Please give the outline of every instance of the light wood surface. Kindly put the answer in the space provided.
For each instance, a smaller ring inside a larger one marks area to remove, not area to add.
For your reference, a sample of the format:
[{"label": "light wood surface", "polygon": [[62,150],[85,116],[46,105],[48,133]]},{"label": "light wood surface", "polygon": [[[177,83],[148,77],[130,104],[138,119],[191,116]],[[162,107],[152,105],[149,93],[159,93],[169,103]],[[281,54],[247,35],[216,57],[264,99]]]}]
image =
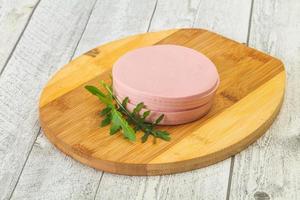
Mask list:
[{"label": "light wood surface", "polygon": [[27,26],[33,13],[35,8],[38,4],[40,0],[2,0],[0,3],[0,48],[0,63],[0,74],[3,69],[7,63],[13,51],[17,44],[20,37]]},{"label": "light wood surface", "polygon": [[271,128],[250,148],[235,156],[230,197],[230,199],[251,199],[252,196],[255,200],[265,199],[275,199],[279,200],[294,199],[292,200],[300,199],[300,131],[300,63],[300,39],[299,35],[300,31],[300,1],[294,0],[287,3],[283,1],[279,1],[275,3],[271,1],[255,0],[253,11],[253,24],[251,29],[249,45],[278,57],[284,62],[287,73],[287,83],[285,99],[280,113]]},{"label": "light wood surface", "polygon": [[[272,123],[280,108],[283,99],[285,84],[285,73],[283,65],[279,60],[238,43],[206,30],[200,29],[174,29],[170,30],[137,35],[106,44],[91,50],[66,65],[48,82],[43,91],[40,100],[40,122],[47,136],[52,143],[68,155],[86,164],[98,169],[118,174],[137,175],[159,175],[186,171],[209,165],[224,159],[240,151],[258,138]],[[84,90],[84,85],[96,85],[101,80],[108,80],[112,65],[123,54],[133,49],[140,47],[161,44],[174,44],[186,46],[202,52],[214,62],[219,72],[221,81],[212,110],[203,118],[195,122],[177,126],[163,126],[173,135],[170,142],[160,141],[155,145],[150,141],[144,144],[138,142],[132,143],[123,139],[122,135],[110,136],[107,128],[99,128],[100,119],[97,114],[103,107],[98,100]]]},{"label": "light wood surface", "polygon": [[[33,7],[34,0],[0,0],[0,52],[8,52],[4,60],[4,65],[0,65],[4,70],[0,78],[0,199],[83,199],[185,199],[189,200],[252,199],[298,200],[300,191],[298,182],[299,150],[297,140],[299,136],[299,85],[299,26],[299,1],[249,0],[222,0],[218,1],[204,0],[100,0],[96,1],[50,0],[41,0]],[[250,46],[261,50],[281,59],[284,63],[287,74],[286,96],[280,114],[264,136],[248,148],[235,156],[205,168],[172,175],[139,177],[116,175],[95,170],[69,157],[57,150],[39,130],[37,103],[42,87],[53,73],[75,55],[75,57],[98,45],[132,34],[176,27],[196,27],[209,29],[243,43],[249,42]],[[38,55],[38,59],[33,59],[33,55]]]},{"label": "light wood surface", "polygon": [[[132,177],[115,175],[108,173],[104,173],[101,179],[98,191],[95,199],[116,199],[120,198],[127,199],[184,199],[189,200],[193,199],[197,200],[201,199],[205,200],[210,199],[226,199],[230,174],[231,158],[230,158],[209,167],[182,173],[158,177],[153,176],[149,177]],[[247,36],[247,31],[248,27],[246,26],[238,31],[232,31],[229,27],[233,24],[240,26],[249,22],[249,15],[251,2],[247,0],[222,0],[217,3],[209,0],[184,1],[180,0],[159,0],[153,12],[153,18],[150,22],[149,27],[150,32],[169,28],[180,27],[200,27],[209,29],[218,32],[222,31],[226,35],[241,42],[246,42]],[[223,8],[228,6],[230,5],[230,12]],[[237,14],[240,18],[234,18]],[[214,16],[212,19],[206,16]],[[117,184],[119,187],[112,187]],[[98,32],[93,34],[100,34]]]},{"label": "light wood surface", "polygon": [[[51,74],[55,73],[58,67],[70,61],[79,40],[83,32],[93,6],[92,1],[70,0],[66,1],[41,1],[35,10],[28,25],[5,67],[0,79],[0,136],[0,161],[0,199],[9,199],[15,190],[16,183],[18,183],[20,175],[31,151],[38,135],[40,131],[40,127],[38,119],[38,110],[37,106],[40,94],[43,87]],[[82,184],[72,184],[74,188],[80,188],[85,189],[90,181],[94,179],[100,180],[93,174],[86,173],[81,175]],[[65,199],[65,193],[57,193],[56,198],[52,199]],[[30,193],[26,192],[26,195],[20,195],[20,199],[31,199],[39,197],[25,197]],[[76,174],[78,168],[68,169],[68,173],[72,173]],[[26,15],[16,15],[13,20],[17,21]],[[77,192],[78,197],[83,193]],[[13,11],[21,11],[18,8]],[[37,185],[42,186],[39,182]],[[42,197],[44,195],[36,195]],[[5,41],[5,38],[0,39]],[[67,187],[64,187],[67,192]],[[73,182],[78,183],[78,181]]]}]

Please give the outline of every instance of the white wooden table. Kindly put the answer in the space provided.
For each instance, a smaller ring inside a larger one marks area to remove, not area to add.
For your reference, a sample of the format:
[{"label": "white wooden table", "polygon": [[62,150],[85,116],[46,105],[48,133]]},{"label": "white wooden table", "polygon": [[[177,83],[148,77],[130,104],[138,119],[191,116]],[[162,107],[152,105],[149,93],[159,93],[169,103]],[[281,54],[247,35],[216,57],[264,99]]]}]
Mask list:
[{"label": "white wooden table", "polygon": [[[300,200],[300,0],[294,0],[124,0],[0,0],[0,199],[154,199],[201,199],[205,200],[234,199],[247,199],[264,200],[273,199]],[[39,126],[37,103],[42,88],[52,74],[61,66],[82,53],[101,44],[127,35],[177,27],[197,27],[209,29],[280,58],[285,63],[288,79],[285,102],[277,120],[262,138],[241,153],[215,165],[189,172],[174,175],[150,177],[132,177],[108,174],[85,166],[61,153],[45,138]]]}]

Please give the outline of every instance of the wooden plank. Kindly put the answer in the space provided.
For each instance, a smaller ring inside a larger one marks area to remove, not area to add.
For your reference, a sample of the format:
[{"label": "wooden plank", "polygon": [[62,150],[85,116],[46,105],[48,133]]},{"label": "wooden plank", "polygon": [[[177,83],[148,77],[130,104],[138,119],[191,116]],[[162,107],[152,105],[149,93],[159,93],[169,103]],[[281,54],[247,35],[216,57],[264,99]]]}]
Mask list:
[{"label": "wooden plank", "polygon": [[[246,42],[247,34],[247,27],[249,18],[250,6],[250,2],[245,0],[241,1],[236,0],[232,1],[224,0],[216,2],[207,0],[195,1],[159,1],[152,23],[151,29],[157,30],[164,27],[197,27],[210,29],[218,33],[222,33],[230,38],[237,39],[241,42]],[[159,189],[156,192],[157,199],[224,199],[226,198],[227,186],[230,168],[230,159],[227,160],[206,168],[185,173],[166,176],[162,176],[158,184]],[[246,23],[246,27],[236,32],[231,31],[231,24],[233,23],[242,26]],[[229,12],[222,8],[227,8],[231,5],[234,5],[230,8],[230,12]],[[242,12],[245,8],[249,12]],[[105,173],[101,181],[105,180]],[[214,16],[213,20],[208,16]],[[239,15],[239,19],[235,17]]]},{"label": "wooden plank", "polygon": [[300,91],[299,87],[300,83],[300,71],[299,67],[300,63],[300,39],[299,35],[300,29],[300,2],[296,0],[286,1],[254,0],[253,15],[250,36],[250,46],[254,47],[283,59],[287,73],[287,80],[286,97],[280,114],[276,121],[263,137],[248,149],[235,156],[235,160],[230,195],[230,199],[284,199],[295,200],[300,198],[300,187],[299,183],[300,171],[300,139],[300,120],[299,116],[300,108]]},{"label": "wooden plank", "polygon": [[[184,173],[158,177],[136,177],[120,176],[104,173],[99,188],[96,199],[118,199],[123,198],[132,199],[130,198],[142,199],[225,199],[230,168],[230,158],[224,161],[209,167]],[[198,0],[185,1],[177,0],[159,0],[150,27],[150,31],[155,31],[168,28],[193,27],[206,28],[211,28],[217,32],[221,32],[231,38],[237,39],[241,42],[246,42],[247,38],[247,33],[251,1],[242,0],[228,1],[223,0],[217,2]],[[241,30],[237,31],[232,31],[232,23],[241,27],[245,24],[247,25]],[[230,7],[231,3],[234,6],[228,11],[221,9]],[[208,16],[215,16],[212,21]]]},{"label": "wooden plank", "polygon": [[[44,199],[93,199],[97,189],[102,172],[85,166],[66,156],[49,143],[42,132],[38,137],[32,150],[17,186],[13,194],[12,199],[33,199],[37,197]],[[148,25],[155,5],[155,1],[126,0],[125,1],[113,0],[98,0],[94,8],[88,24],[74,55],[79,55],[102,43],[128,35],[147,31]],[[72,53],[75,49],[73,38],[69,43],[65,43],[65,46],[60,45],[60,52],[49,51],[57,55],[65,52],[67,58],[62,62],[55,64],[55,68],[65,64],[67,59],[71,58]],[[78,9],[66,4],[64,6],[67,7],[64,16],[60,19],[54,21],[69,20],[70,14],[79,15]],[[42,83],[39,84],[39,92],[49,75],[53,74],[51,68],[53,61],[48,63],[44,70],[47,74],[43,75]],[[65,37],[72,37],[72,34],[79,32],[71,27],[66,27],[71,30],[65,34]],[[48,1],[47,6],[53,7],[62,6],[59,2]],[[47,15],[44,12],[35,14],[33,20],[41,16],[39,15]],[[43,32],[36,25],[27,29],[34,29],[39,32]],[[49,21],[51,18],[44,16],[43,21]],[[82,0],[78,7],[85,7]],[[54,25],[48,22],[47,25],[55,29]],[[70,4],[78,4],[78,1]],[[80,20],[76,16],[74,20]],[[66,51],[66,46],[70,47]],[[54,37],[52,34],[49,39]],[[45,50],[50,48],[46,46]],[[48,68],[51,70],[48,74]],[[54,36],[62,34],[58,33]],[[44,40],[48,40],[44,36]],[[34,117],[37,117],[36,112]],[[37,104],[35,100],[34,104]]]},{"label": "wooden plank", "polygon": [[43,133],[41,133],[35,142],[32,150],[22,174],[13,194],[11,199],[54,199],[93,199],[99,180],[102,175],[103,174],[89,167],[81,165],[76,161],[57,150],[45,137]]},{"label": "wooden plank", "polygon": [[193,0],[184,1],[178,0],[158,0],[154,15],[151,24],[149,28],[150,31],[159,31],[163,29],[185,28],[186,27],[188,28],[193,27],[193,24],[196,19],[198,8],[200,3],[202,2],[206,2],[207,1]]},{"label": "wooden plank", "polygon": [[[30,179],[26,179],[21,177],[20,181],[21,182],[25,183],[20,185],[28,185],[24,187],[23,186],[23,190],[18,189],[17,187],[16,192],[20,194],[15,197],[22,196],[21,194],[22,190],[24,195],[25,194],[27,189],[30,185],[24,184],[26,183],[21,180],[33,180],[36,178],[44,177],[44,180],[47,180],[50,182],[46,183],[46,184],[49,190],[49,192],[46,191],[46,189],[39,191],[34,192],[31,196],[41,194],[45,191],[48,196],[50,193],[50,197],[54,197],[55,190],[51,190],[54,188],[53,183],[57,183],[59,179],[60,181],[65,180],[63,183],[67,182],[69,179],[64,178],[63,179],[64,175],[60,176],[58,180],[56,180],[49,181],[50,180],[51,179],[44,176],[37,174]],[[165,185],[162,185],[158,195],[164,195],[168,196],[169,195],[167,191],[172,191],[173,188],[175,195],[181,195],[179,194],[185,190],[176,190],[176,185],[178,188],[178,184],[181,184],[185,182],[181,182],[182,178],[178,177],[178,176],[182,175],[180,174],[172,176],[167,176],[170,177],[174,177],[170,179],[166,179],[166,183],[171,184],[175,179],[177,184],[173,184],[169,187],[165,187]],[[122,184],[127,183],[132,190],[133,188],[133,192],[130,194],[135,194],[134,191],[136,191],[136,186],[141,184],[144,183],[149,185],[147,179],[145,178],[143,179],[135,177],[129,177],[137,181],[132,182],[125,181],[128,180],[123,177],[124,176],[115,176],[114,179],[110,179],[110,181]],[[126,28],[126,19],[124,23],[122,26],[122,30],[118,31],[114,31],[116,27],[110,30],[112,30],[112,32],[107,32],[101,36],[107,36],[112,38],[107,38],[103,37],[103,42],[107,40],[115,39],[114,34],[119,35],[115,37],[119,37],[130,33],[121,34],[129,29]],[[199,181],[199,186],[189,190],[189,192],[195,191],[197,192],[199,191],[200,183],[202,188],[204,188],[205,192],[209,192],[210,193],[205,196],[208,196],[211,200],[212,198],[210,197],[223,197],[223,195],[218,194],[220,193],[215,194],[215,191],[209,190],[209,186],[212,185],[215,187],[214,183],[212,180],[211,184],[206,184],[205,186]],[[194,180],[197,178],[197,180],[203,180],[202,178],[208,179],[207,177],[214,175],[217,177],[216,172],[220,172],[223,168],[220,169],[218,166],[217,170],[213,170],[209,171],[212,173],[207,173],[207,172],[195,175]],[[99,42],[102,38],[102,37],[93,37],[88,41],[91,42],[91,46],[87,45],[85,48],[84,46],[82,51],[85,51],[99,44]],[[59,166],[56,171],[59,170],[63,173],[62,166],[66,165],[69,161],[59,154],[60,155],[56,155],[61,157],[61,159],[53,158],[51,159],[56,160],[54,163],[58,161],[62,163],[60,168]],[[151,186],[147,186],[146,191],[147,195],[150,192],[155,191],[156,184],[155,183],[151,185],[155,188],[151,189]],[[124,185],[118,185],[119,189],[117,193],[117,194],[119,193],[120,194],[123,190],[126,194],[126,187],[121,187]],[[109,22],[111,27],[117,21],[121,19],[116,16],[114,20],[115,21],[109,21],[108,26],[109,28]],[[32,171],[42,171],[42,170],[45,166],[47,164],[46,162],[44,166],[40,166],[36,169]],[[109,198],[116,191],[112,190],[108,190],[109,195],[106,197]],[[218,180],[221,181],[217,183],[222,183],[226,182],[227,178],[223,179],[219,177]],[[102,27],[98,25],[100,24],[95,24],[91,29],[96,27],[100,28]],[[119,12],[123,13],[124,16],[124,11],[121,11],[121,7],[118,7]],[[55,150],[48,149],[46,148],[43,150],[48,151],[57,151]],[[180,19],[177,16],[173,23],[175,27],[176,21],[176,19]],[[38,182],[34,182],[37,184],[43,183],[43,181],[36,181]],[[151,177],[154,183],[156,181],[155,177]],[[187,22],[185,26],[192,26],[189,24]],[[41,154],[43,156],[45,152],[40,152],[40,156]],[[30,174],[31,170],[28,170],[27,175]],[[192,181],[188,186],[194,185]],[[115,6],[117,5],[112,3],[111,6]],[[70,188],[69,193],[72,193],[73,189],[72,191]],[[34,183],[30,186],[35,187]],[[75,55],[79,55],[81,52],[77,53]],[[106,182],[101,183],[101,185],[105,184]],[[179,10],[181,6],[177,6]],[[110,13],[109,9],[106,13]],[[129,20],[127,17],[127,24]],[[134,22],[137,24],[138,20]],[[141,32],[145,31],[146,30],[141,30]],[[29,158],[29,163],[31,159],[32,158]],[[127,4],[125,2],[123,6]],[[27,168],[31,169],[33,168],[29,167]],[[46,169],[44,173],[48,173],[46,171]],[[75,174],[76,173],[71,174],[74,176]],[[189,178],[185,179],[189,181]],[[27,166],[24,170],[26,171]],[[50,173],[49,177],[52,176]],[[203,193],[201,194],[205,197]],[[161,27],[162,29],[165,27]],[[193,172],[197,172],[199,171],[195,171]],[[80,179],[78,179],[79,181],[80,183]],[[106,10],[105,8],[102,9]],[[170,1],[169,4],[171,4]],[[173,3],[176,4],[176,2]],[[142,11],[145,12],[145,10]],[[141,23],[143,23],[142,20]],[[41,140],[44,141],[44,139]],[[32,154],[34,154],[33,151]],[[224,189],[221,190],[224,191]],[[101,193],[100,196],[102,196]],[[193,2],[192,3],[194,6]],[[113,13],[115,12],[110,12]],[[109,173],[108,176],[110,175]],[[185,175],[187,174],[182,174]],[[206,176],[201,176],[204,175]],[[72,184],[71,182],[70,185]],[[194,189],[196,188],[197,190]],[[68,192],[64,193],[65,194]],[[192,194],[194,193],[189,193]],[[179,4],[180,5],[180,1]],[[176,12],[175,15],[176,16]]]},{"label": "wooden plank", "polygon": [[84,53],[101,44],[125,37],[134,34],[146,32],[155,6],[155,0],[142,1],[138,0],[126,0],[122,1],[116,0],[98,0],[86,30],[80,43],[79,44],[75,54],[75,58],[76,57]]},{"label": "wooden plank", "polygon": [[[8,199],[11,195],[17,182],[25,162],[39,131],[37,104],[42,86],[45,84],[48,78],[58,67],[69,61],[79,40],[87,22],[93,6],[94,0],[87,1],[73,0],[61,1],[45,0],[40,3],[35,12],[4,71],[0,79],[0,164],[0,193],[1,199]],[[82,184],[87,184],[84,188],[80,185],[74,186],[75,190],[79,188],[84,189],[82,193],[73,194],[74,196],[80,195],[93,186],[88,184],[91,179],[95,179],[92,169],[88,169],[92,172],[80,175],[86,177],[87,183],[82,180]],[[41,182],[34,182],[35,185],[29,184],[27,188],[32,186],[36,189],[42,186]],[[17,197],[24,198],[31,193],[25,192],[23,194],[17,193]],[[68,172],[77,174],[78,170]],[[74,169],[71,164],[68,169]],[[40,173],[38,178],[44,178]],[[58,191],[52,191],[60,195]],[[59,181],[54,185],[59,185]],[[58,167],[56,172],[60,171]],[[70,191],[67,195],[71,195]],[[61,193],[62,197],[65,194]]]},{"label": "wooden plank", "polygon": [[242,43],[246,43],[248,32],[248,28],[251,6],[251,0],[222,0],[217,3],[213,1],[206,0],[200,2],[198,11],[197,16],[194,22],[194,27],[200,27],[205,28]]},{"label": "wooden plank", "polygon": [[243,43],[247,41],[248,24],[250,13],[251,1],[247,0],[222,0],[217,2],[206,0],[196,0],[182,1],[178,0],[172,1],[167,1],[159,0],[157,6],[150,29],[152,31],[170,28],[174,28],[191,27],[207,29]]},{"label": "wooden plank", "polygon": [[[226,191],[226,185],[228,181],[228,176],[221,175],[220,171],[224,166],[228,162],[221,162],[209,167],[185,173],[171,175],[146,177],[128,176],[123,176],[106,173],[105,172],[101,181],[96,199],[136,199],[140,200],[147,199],[186,199],[188,200],[193,199],[197,200],[201,199],[205,200],[210,199],[212,200],[217,199],[225,199]],[[224,190],[224,184],[225,186],[225,193]]]},{"label": "wooden plank", "polygon": [[17,44],[23,32],[26,27],[35,8],[38,4],[39,0],[2,0],[0,3],[0,36],[1,40],[0,41],[0,56],[0,74],[8,60],[13,50]]}]

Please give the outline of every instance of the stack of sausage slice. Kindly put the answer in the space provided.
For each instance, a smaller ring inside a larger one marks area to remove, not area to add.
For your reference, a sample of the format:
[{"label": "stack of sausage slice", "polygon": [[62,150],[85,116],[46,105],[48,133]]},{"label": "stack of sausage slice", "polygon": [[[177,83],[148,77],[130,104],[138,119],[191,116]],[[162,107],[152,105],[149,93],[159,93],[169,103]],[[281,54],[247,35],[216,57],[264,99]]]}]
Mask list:
[{"label": "stack of sausage slice", "polygon": [[147,120],[152,122],[163,113],[165,116],[161,124],[168,125],[173,125],[187,123],[198,119],[205,115],[210,109],[213,103],[213,99],[220,82],[218,73],[215,66],[206,56],[195,50],[186,47],[174,45],[155,45],[136,49],[125,54],[114,64],[112,73],[113,79],[113,87],[116,97],[121,101],[126,97],[130,98],[126,109],[132,110],[138,103],[143,102],[146,108],[141,111],[141,114],[147,110],[152,111]]}]

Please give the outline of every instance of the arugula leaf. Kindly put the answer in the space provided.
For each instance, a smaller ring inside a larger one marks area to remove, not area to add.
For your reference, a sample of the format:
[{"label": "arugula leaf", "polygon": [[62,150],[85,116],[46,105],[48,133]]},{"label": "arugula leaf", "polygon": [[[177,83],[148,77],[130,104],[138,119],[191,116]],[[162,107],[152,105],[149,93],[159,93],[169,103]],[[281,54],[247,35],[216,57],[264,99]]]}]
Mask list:
[{"label": "arugula leaf", "polygon": [[112,123],[110,129],[110,135],[112,135],[118,132],[121,128],[121,126],[115,123]]},{"label": "arugula leaf", "polygon": [[143,114],[143,115],[142,119],[146,119],[150,114],[151,113],[148,109],[148,111],[145,111]]},{"label": "arugula leaf", "polygon": [[100,113],[101,116],[104,116],[111,112],[112,108],[110,107],[105,107]]},{"label": "arugula leaf", "polygon": [[144,134],[141,139],[142,143],[145,143],[147,140],[150,134],[148,133],[144,133]]},{"label": "arugula leaf", "polygon": [[145,107],[143,102],[142,102],[138,104],[137,105],[134,109],[133,112],[134,115],[138,115],[143,108]]},{"label": "arugula leaf", "polygon": [[127,97],[122,101],[122,105],[125,109],[126,108],[129,101],[129,98]]},{"label": "arugula leaf", "polygon": [[133,129],[129,125],[127,121],[122,117],[121,113],[114,109],[112,111],[112,126],[115,127],[121,127],[123,134],[123,135],[131,141],[135,141],[136,139],[135,133]]},{"label": "arugula leaf", "polygon": [[107,114],[106,116],[102,121],[100,125],[102,127],[103,127],[110,124],[112,119],[112,115],[111,114]]},{"label": "arugula leaf", "polygon": [[[107,106],[100,112],[100,116],[105,116],[100,125],[105,126],[111,123],[110,132],[110,136],[120,131],[123,133],[124,137],[131,141],[136,141],[136,136],[135,132],[140,130],[144,132],[144,134],[141,139],[143,143],[147,141],[148,138],[151,134],[154,138],[154,143],[156,143],[156,138],[159,138],[168,141],[170,140],[170,134],[165,131],[156,130],[155,127],[163,120],[164,116],[163,114],[158,117],[153,123],[146,122],[146,118],[152,113],[149,110],[144,112],[140,115],[141,110],[146,107],[143,102],[142,102],[137,105],[132,112],[128,111],[126,107],[128,102],[129,102],[129,98],[127,97],[121,102],[115,97],[113,93],[113,89],[112,85],[108,85],[103,81],[100,82],[107,92],[107,95],[97,88],[93,86],[85,86],[86,89],[92,94],[98,97],[99,100]],[[129,124],[133,125],[132,128]]]},{"label": "arugula leaf", "polygon": [[112,100],[113,97],[112,86],[111,86],[107,84],[102,80],[100,82],[103,87],[105,88],[109,95]]},{"label": "arugula leaf", "polygon": [[106,83],[102,80],[99,82],[105,87],[108,92],[112,94],[111,90],[112,92],[113,90],[112,84],[108,84]]},{"label": "arugula leaf", "polygon": [[102,92],[97,88],[93,86],[88,86],[90,85],[84,87],[92,94],[98,97],[99,100],[108,106],[108,105],[112,106],[112,101],[111,99],[107,99],[109,98]]},{"label": "arugula leaf", "polygon": [[161,122],[164,117],[164,114],[161,114],[156,120],[154,123],[156,125],[157,125]]},{"label": "arugula leaf", "polygon": [[103,93],[97,88],[96,87],[87,85],[87,86],[84,87],[88,90],[88,91],[94,95],[98,96],[99,95],[103,97],[105,97],[107,96]]},{"label": "arugula leaf", "polygon": [[157,130],[156,133],[156,137],[160,138],[164,140],[169,141],[171,138],[169,133],[165,131],[161,131]]}]

